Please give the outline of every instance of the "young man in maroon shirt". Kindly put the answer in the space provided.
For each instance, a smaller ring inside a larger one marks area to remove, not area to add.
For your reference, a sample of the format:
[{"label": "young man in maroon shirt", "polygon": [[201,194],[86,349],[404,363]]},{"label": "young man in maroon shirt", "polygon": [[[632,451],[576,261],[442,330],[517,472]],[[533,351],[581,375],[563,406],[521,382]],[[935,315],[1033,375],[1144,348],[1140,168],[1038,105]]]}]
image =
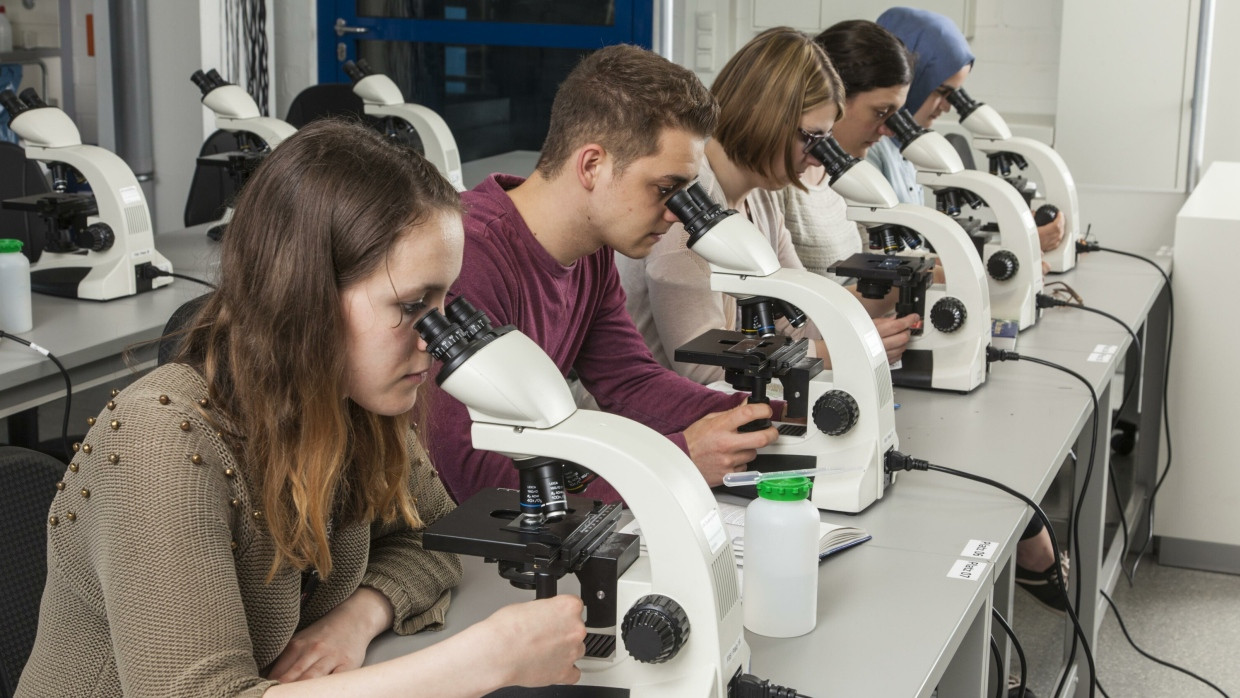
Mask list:
[{"label": "young man in maroon shirt", "polygon": [[[776,439],[776,429],[742,433],[736,428],[755,419],[772,416],[769,406],[743,404],[744,396],[718,393],[683,378],[656,363],[628,314],[613,256],[615,252],[637,259],[646,255],[676,219],[664,206],[669,196],[696,178],[705,142],[717,122],[718,108],[712,96],[691,72],[644,49],[625,45],[602,48],[584,59],[560,86],[553,104],[549,129],[536,170],[528,179],[497,173],[464,195],[466,239],[462,272],[449,297],[463,295],[499,325],[512,324],[536,341],[567,375],[572,368],[603,410],[629,417],[669,437],[689,455],[709,485],[719,485],[724,474],[744,469],[760,449]],[[472,448],[468,413],[462,404],[437,389],[432,400],[428,448],[450,492],[459,502],[485,487],[518,487],[518,476],[509,457]],[[608,501],[620,497],[606,482],[596,480],[584,493]]]}]

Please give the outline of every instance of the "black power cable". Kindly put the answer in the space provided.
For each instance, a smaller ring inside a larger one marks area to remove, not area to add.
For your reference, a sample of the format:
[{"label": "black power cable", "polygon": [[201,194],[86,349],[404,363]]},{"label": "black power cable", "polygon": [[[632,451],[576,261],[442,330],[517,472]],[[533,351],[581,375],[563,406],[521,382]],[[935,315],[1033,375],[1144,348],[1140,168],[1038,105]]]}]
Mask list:
[{"label": "black power cable", "polygon": [[1169,382],[1170,366],[1174,335],[1174,299],[1170,277],[1155,261],[1138,254],[1101,246],[1096,243],[1079,240],[1077,246],[1077,253],[1097,251],[1106,252],[1136,259],[1150,265],[1163,277],[1168,296],[1168,326],[1162,391],[1163,399],[1163,428],[1166,436],[1167,458],[1162,474],[1158,479],[1150,495],[1150,500],[1147,509],[1147,539],[1136,553],[1131,573],[1134,578],[1137,568],[1142,557],[1153,541],[1153,523],[1154,501],[1157,494],[1170,471],[1172,465],[1173,447],[1169,415],[1166,399]]},{"label": "black power cable", "polygon": [[996,673],[997,683],[996,681],[995,698],[1003,698],[1003,691],[1006,686],[1006,682],[1002,674],[1003,663],[998,645],[993,635],[989,638],[991,654],[997,668]]},{"label": "black power cable", "polygon": [[59,359],[48,350],[34,343],[22,338],[0,330],[0,338],[10,339],[28,347],[52,361],[59,370],[64,381],[66,390],[64,414],[62,424],[62,445],[65,451],[66,461],[71,460],[73,456],[73,451],[69,443],[68,434],[68,426],[72,395],[72,387],[69,374]]},{"label": "black power cable", "polygon": [[1017,654],[1020,667],[1020,674],[1018,690],[1017,694],[1018,698],[1026,698],[1027,676],[1027,666],[1025,654],[1022,646],[1010,625],[998,610],[992,607],[992,615],[1005,633],[1009,638]]},{"label": "black power cable", "polygon": [[[999,489],[1020,500],[1030,507],[1046,528],[1051,542],[1055,561],[1061,560],[1061,550],[1048,517],[1039,505],[1030,498],[1016,490],[998,481],[963,471],[932,464],[927,461],[915,458],[891,449],[884,455],[884,470],[888,473],[906,470],[926,470],[944,473],[981,483]],[[1074,627],[1074,650],[1075,638],[1079,636],[1090,672],[1090,695],[1093,696],[1096,676],[1096,669],[1093,656],[1084,632],[1067,592],[1066,581],[1063,576],[1062,566],[1056,563],[1054,567],[1058,581],[1066,602],[1066,611]],[[1062,692],[1062,686],[1053,693],[1059,696]],[[1073,658],[1070,654],[1069,665]]]},{"label": "black power cable", "polygon": [[1142,656],[1156,663],[1180,672],[1189,676],[1212,688],[1225,698],[1229,698],[1228,694],[1212,682],[1184,668],[1150,654],[1138,646],[1129,633],[1115,603],[1106,592],[1102,591],[1102,595],[1114,613],[1121,630],[1129,644]]},{"label": "black power cable", "polygon": [[[1083,304],[1064,301],[1045,294],[1037,294],[1036,303],[1039,308],[1068,307],[1087,311],[1108,318],[1122,327],[1130,336],[1138,353],[1138,365],[1143,365],[1144,348],[1137,334],[1124,321],[1112,314]],[[1126,557],[1130,542],[1130,530],[1119,489],[1113,462],[1108,461],[1108,469],[1110,477],[1110,485],[1117,507],[1117,511],[1121,526],[1124,553]],[[1137,383],[1134,376],[1132,380],[1127,380],[1120,406],[1111,420],[1111,428],[1114,429],[1127,405]],[[1130,586],[1134,584],[1134,576],[1122,563],[1120,566]]]},{"label": "black power cable", "polygon": [[[1090,438],[1090,450],[1080,494],[1073,508],[1072,517],[1072,538],[1071,545],[1074,557],[1079,557],[1080,551],[1079,535],[1081,512],[1091,479],[1095,461],[1100,408],[1098,397],[1092,385],[1085,377],[1073,370],[1055,363],[1034,357],[1024,356],[1014,352],[987,347],[987,361],[997,361],[1020,360],[1045,366],[1073,376],[1085,386],[1089,392],[1093,408]],[[1071,665],[1076,658],[1077,638],[1074,633],[1067,663]],[[1065,671],[1053,695],[1060,695],[1068,676]],[[1078,584],[1076,589],[1075,606],[1080,607],[1082,587]],[[1092,675],[1096,678],[1096,671],[1093,671],[1093,660],[1086,645]],[[1055,555],[1056,567],[1058,571],[1060,558],[1057,549]],[[1082,644],[1086,644],[1083,631],[1081,635]],[[1062,574],[1059,574],[1061,584],[1063,584]],[[1091,696],[1094,690],[1091,683]],[[1044,522],[1049,527],[1049,522]]]}]

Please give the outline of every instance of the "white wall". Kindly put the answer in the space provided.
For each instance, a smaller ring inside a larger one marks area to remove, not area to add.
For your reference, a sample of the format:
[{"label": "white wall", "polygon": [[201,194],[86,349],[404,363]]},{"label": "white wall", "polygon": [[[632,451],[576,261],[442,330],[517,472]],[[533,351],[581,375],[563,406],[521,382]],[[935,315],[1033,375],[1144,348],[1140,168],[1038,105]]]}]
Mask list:
[{"label": "white wall", "polygon": [[184,208],[202,139],[202,110],[199,91],[190,81],[190,75],[200,68],[201,37],[194,31],[168,31],[167,27],[199,27],[199,10],[196,2],[163,2],[159,0],[148,0],[148,9],[152,122],[153,126],[154,169],[153,222],[156,233],[182,229]]},{"label": "white wall", "polygon": [[[1049,116],[1055,113],[1058,75],[1059,41],[1063,0],[912,0],[906,4],[938,11],[954,19],[969,38],[978,62],[967,86],[973,96],[992,105],[1012,121],[1020,123],[1025,115]],[[769,26],[786,25],[814,33],[845,19],[873,19],[896,3],[889,0],[680,0],[675,2],[677,15],[686,21],[674,34],[673,59],[693,69],[708,87],[723,64],[744,42]],[[699,21],[714,28],[699,28]],[[1045,123],[1044,118],[1031,121]]]},{"label": "white wall", "polygon": [[1240,162],[1240,88],[1240,43],[1235,40],[1240,34],[1240,3],[1229,0],[1214,0],[1215,11],[1212,47],[1213,56],[1210,68],[1202,175],[1215,160]]},{"label": "white wall", "polygon": [[317,3],[312,0],[301,2],[277,2],[274,11],[274,49],[275,69],[278,76],[274,116],[284,118],[293,99],[305,88],[318,83],[317,48]]}]

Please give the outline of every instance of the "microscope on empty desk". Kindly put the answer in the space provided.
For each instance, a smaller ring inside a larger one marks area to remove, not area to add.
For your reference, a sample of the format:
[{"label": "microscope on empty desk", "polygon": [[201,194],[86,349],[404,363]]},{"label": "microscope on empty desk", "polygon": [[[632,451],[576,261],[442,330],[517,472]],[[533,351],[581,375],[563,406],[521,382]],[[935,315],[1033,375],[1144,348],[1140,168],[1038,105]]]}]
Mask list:
[{"label": "microscope on empty desk", "polygon": [[1033,217],[1027,204],[1009,183],[988,173],[965,169],[957,152],[940,134],[920,127],[903,107],[887,119],[887,123],[901,145],[901,154],[918,169],[917,181],[934,190],[938,209],[953,217],[958,216],[964,204],[974,208],[986,204],[998,219],[999,243],[984,243],[981,251],[988,274],[992,314],[998,318],[1017,322],[1020,330],[1035,324],[1039,312],[1035,300],[1043,285],[1039,239]]},{"label": "microscope on empty desk", "polygon": [[[620,416],[578,408],[560,370],[534,342],[511,326],[492,328],[489,319],[460,297],[446,307],[447,318],[433,310],[415,325],[442,366],[435,380],[443,390],[465,404],[472,420],[473,446],[511,456],[521,474],[521,490],[483,490],[423,532],[424,547],[499,560],[501,574],[521,588],[536,589],[539,599],[556,594],[556,580],[571,572],[579,577],[589,631],[586,656],[578,662],[584,685],[629,689],[631,696],[645,698],[723,698],[730,694],[730,684],[749,662],[749,649],[744,639],[739,583],[732,551],[713,497],[694,464],[671,441],[644,426]],[[624,498],[641,527],[648,554],[639,556],[638,537],[615,532],[620,507],[564,494],[563,465],[578,463],[607,480]]]},{"label": "microscope on empty desk", "polygon": [[[812,416],[813,428],[784,423],[777,442],[761,450],[751,467],[760,471],[823,467],[839,468],[842,472],[816,478],[810,499],[821,509],[856,513],[882,497],[893,476],[884,472],[883,455],[898,444],[894,423],[892,381],[882,340],[861,303],[840,284],[808,271],[782,268],[769,240],[744,217],[717,204],[698,183],[672,195],[667,204],[689,232],[688,246],[711,265],[710,289],[734,295],[743,311],[755,299],[776,299],[802,310],[817,325],[829,350],[833,368],[830,379],[819,367],[804,389],[785,392],[790,417]],[[709,340],[696,339],[676,351],[676,360],[725,366],[739,352],[748,351],[753,345],[735,346],[753,335],[712,329]],[[680,349],[692,349],[691,359]]]},{"label": "microscope on empty desk", "polygon": [[1014,136],[1003,118],[991,107],[975,101],[962,89],[956,89],[946,99],[958,110],[961,125],[974,135],[973,146],[988,155],[990,173],[1007,177],[1014,167],[1022,171],[1031,164],[1039,176],[1039,187],[1034,202],[1045,201],[1064,214],[1065,231],[1064,238],[1056,249],[1042,254],[1052,272],[1063,272],[1074,268],[1076,259],[1076,242],[1080,237],[1080,219],[1078,199],[1074,180],[1062,157],[1051,147],[1034,139]]},{"label": "microscope on empty desk", "polygon": [[424,155],[458,191],[464,191],[464,186],[459,151],[451,131],[441,116],[425,106],[406,102],[398,86],[387,76],[373,71],[363,58],[355,62],[351,61],[344,62],[343,69],[354,83],[353,92],[363,100],[365,114],[381,120],[383,130],[390,136],[395,136],[402,132],[413,128],[421,142]]},{"label": "microscope on empty desk", "polygon": [[[191,75],[191,81],[202,91],[202,103],[214,113],[216,128],[234,134],[239,144],[239,150],[198,157],[198,165],[224,167],[238,190],[267,155],[281,142],[297,131],[293,126],[279,119],[262,116],[257,103],[243,88],[227,82],[215,69],[205,72],[198,70]],[[233,210],[230,203],[218,223],[207,234],[218,241],[224,226],[231,220]]]},{"label": "microscope on empty desk", "polygon": [[872,239],[871,246],[891,255],[907,247],[911,251],[923,248],[922,237],[932,246],[945,273],[945,283],[922,288],[921,274],[898,261],[906,258],[877,255],[855,255],[832,268],[832,273],[857,278],[859,291],[867,298],[881,298],[894,285],[901,290],[896,314],[919,313],[926,322],[916,329],[899,367],[891,372],[895,385],[968,392],[985,381],[987,364],[985,352],[991,337],[991,307],[985,274],[971,239],[959,225],[949,217],[928,207],[899,203],[892,186],[875,167],[846,153],[830,136],[812,145],[808,153],[824,165],[830,178],[830,186],[846,200],[848,219],[866,226]]},{"label": "microscope on empty desk", "polygon": [[[172,264],[155,250],[151,220],[143,192],[131,168],[117,155],[100,147],[83,144],[77,127],[61,109],[49,107],[32,88],[22,91],[20,99],[9,89],[0,94],[0,102],[11,116],[11,129],[24,140],[27,158],[46,163],[52,175],[52,192],[3,201],[3,208],[36,212],[48,223],[43,254],[31,268],[31,290],[50,295],[104,301],[143,292],[171,283]],[[90,192],[69,192],[72,184],[84,182],[89,186]]]}]

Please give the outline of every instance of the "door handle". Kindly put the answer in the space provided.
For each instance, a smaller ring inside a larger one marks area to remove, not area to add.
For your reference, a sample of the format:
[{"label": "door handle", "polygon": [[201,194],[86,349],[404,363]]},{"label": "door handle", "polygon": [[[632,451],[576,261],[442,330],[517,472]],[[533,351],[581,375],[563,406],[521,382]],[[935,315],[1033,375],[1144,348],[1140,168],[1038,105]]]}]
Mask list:
[{"label": "door handle", "polygon": [[347,34],[360,34],[367,33],[370,29],[363,27],[354,27],[348,26],[343,18],[338,18],[334,25],[335,32],[338,37],[342,37]]}]

